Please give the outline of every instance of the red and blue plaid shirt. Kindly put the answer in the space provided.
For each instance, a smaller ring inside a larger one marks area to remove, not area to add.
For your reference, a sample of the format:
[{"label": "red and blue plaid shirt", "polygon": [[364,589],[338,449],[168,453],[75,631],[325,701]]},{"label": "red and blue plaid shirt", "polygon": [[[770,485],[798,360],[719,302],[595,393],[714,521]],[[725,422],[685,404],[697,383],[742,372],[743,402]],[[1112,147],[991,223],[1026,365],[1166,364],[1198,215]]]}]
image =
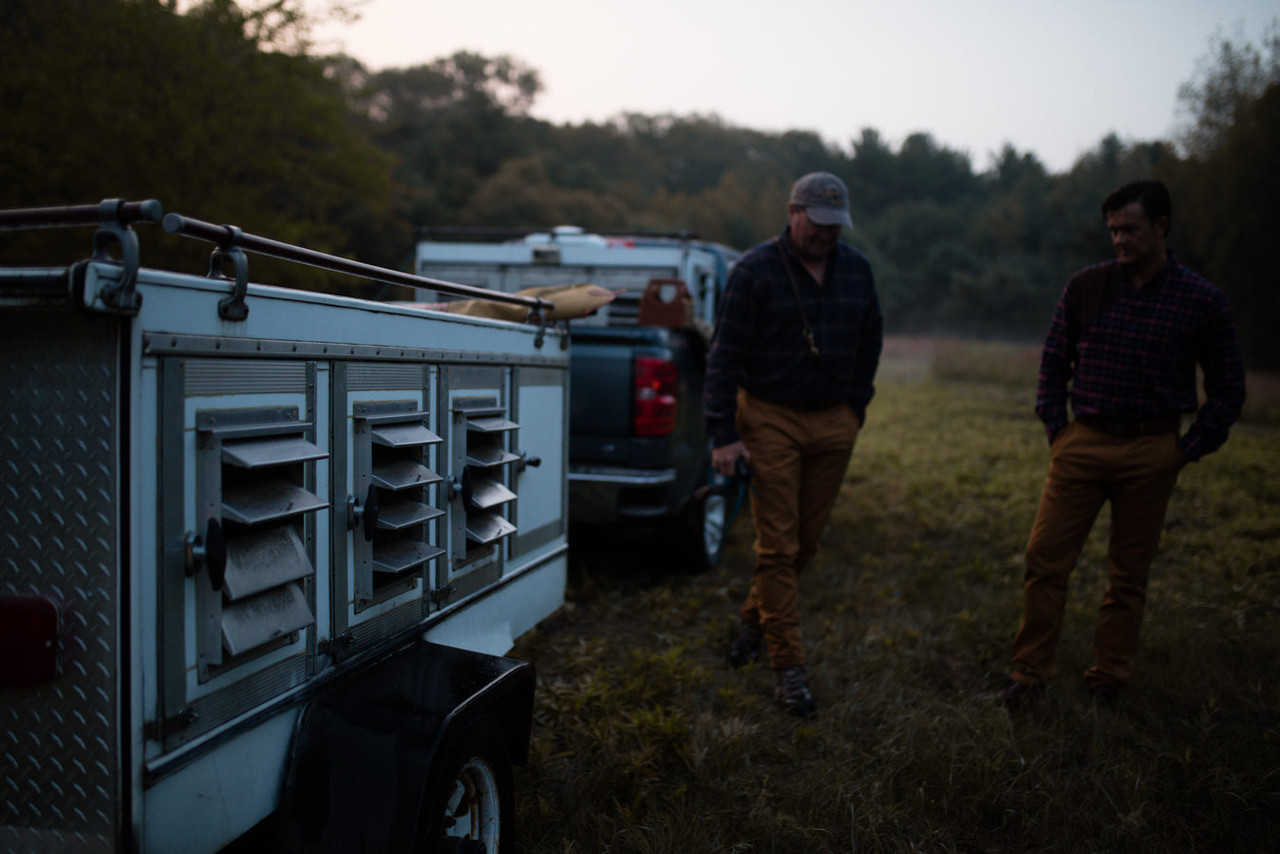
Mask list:
[{"label": "red and blue plaid shirt", "polygon": [[[1170,253],[1167,263],[1153,279],[1137,289],[1115,260],[1078,271],[1069,281],[1058,304],[1042,352],[1038,382],[1036,411],[1052,440],[1067,422],[1067,401],[1076,415],[1133,421],[1171,418],[1198,410],[1196,365],[1203,369],[1206,400],[1178,445],[1193,461],[1221,447],[1240,412],[1245,398],[1245,375],[1238,336],[1226,296],[1204,278],[1185,267]],[[1100,302],[1081,293],[1107,280],[1111,295]]]}]

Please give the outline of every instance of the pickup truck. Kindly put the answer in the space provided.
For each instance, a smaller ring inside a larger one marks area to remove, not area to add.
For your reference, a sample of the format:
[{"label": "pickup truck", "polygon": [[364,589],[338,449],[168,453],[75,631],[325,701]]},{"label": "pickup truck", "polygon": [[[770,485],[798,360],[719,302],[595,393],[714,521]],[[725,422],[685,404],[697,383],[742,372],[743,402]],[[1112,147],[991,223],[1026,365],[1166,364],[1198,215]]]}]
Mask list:
[{"label": "pickup truck", "polygon": [[[474,318],[249,282],[251,253],[410,288],[417,278],[163,211],[158,201],[111,200],[97,204],[0,212],[0,237],[24,242],[28,228],[96,227],[81,261],[0,267],[0,472],[0,852],[471,851],[500,854],[513,846],[513,766],[528,758],[535,681],[532,663],[506,657],[515,638],[563,605],[567,570],[567,453],[568,361],[564,332],[541,323]],[[146,267],[142,231],[148,240],[198,240],[213,245],[209,274]],[[453,294],[518,306],[534,321],[551,307],[543,301],[435,283]]]},{"label": "pickup truck", "polygon": [[[721,478],[712,471],[701,402],[706,355],[719,297],[739,251],[687,235],[593,234],[567,225],[543,232],[498,229],[424,228],[416,245],[416,274],[508,293],[586,282],[616,292],[616,297],[593,314],[570,323],[570,398],[569,447],[570,521],[577,526],[624,526],[656,534],[674,565],[695,571],[713,566],[719,559],[730,511]],[[418,296],[429,301],[448,297],[425,287]]]}]

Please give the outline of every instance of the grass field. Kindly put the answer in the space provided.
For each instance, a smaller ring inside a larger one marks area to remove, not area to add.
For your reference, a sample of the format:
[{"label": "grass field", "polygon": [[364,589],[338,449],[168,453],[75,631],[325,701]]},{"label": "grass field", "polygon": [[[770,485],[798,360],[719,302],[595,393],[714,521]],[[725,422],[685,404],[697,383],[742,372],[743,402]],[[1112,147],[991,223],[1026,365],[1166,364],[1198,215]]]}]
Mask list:
[{"label": "grass field", "polygon": [[515,654],[535,661],[540,676],[531,764],[517,773],[520,850],[537,852],[1267,852],[1280,847],[1280,429],[1265,413],[1236,427],[1225,449],[1182,472],[1153,574],[1136,677],[1117,710],[1092,706],[1078,677],[1091,660],[1092,624],[1105,582],[1105,510],[1074,575],[1056,676],[1038,708],[1013,715],[989,697],[1006,676],[1010,642],[1020,615],[1021,556],[1047,465],[1046,439],[1033,413],[1035,353],[1010,345],[894,341],[887,347],[879,387],[820,554],[800,583],[803,624],[818,715],[802,721],[787,717],[772,704],[770,670],[759,664],[734,672],[723,663],[731,617],[749,585],[751,524],[745,509],[720,569],[691,576],[670,573],[660,550],[575,537],[569,606],[522,640]]}]

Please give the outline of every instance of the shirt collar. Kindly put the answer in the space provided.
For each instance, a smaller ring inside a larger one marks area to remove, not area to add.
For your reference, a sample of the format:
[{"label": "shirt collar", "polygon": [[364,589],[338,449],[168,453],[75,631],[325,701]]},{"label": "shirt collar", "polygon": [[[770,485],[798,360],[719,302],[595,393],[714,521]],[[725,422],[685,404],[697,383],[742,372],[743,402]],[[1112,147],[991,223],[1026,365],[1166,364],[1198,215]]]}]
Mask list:
[{"label": "shirt collar", "polygon": [[[1165,262],[1155,274],[1139,289],[1143,292],[1159,288],[1165,281],[1175,267],[1180,266],[1173,249],[1167,249]],[[1131,278],[1126,270],[1121,266],[1121,270],[1125,286],[1136,290]]]}]

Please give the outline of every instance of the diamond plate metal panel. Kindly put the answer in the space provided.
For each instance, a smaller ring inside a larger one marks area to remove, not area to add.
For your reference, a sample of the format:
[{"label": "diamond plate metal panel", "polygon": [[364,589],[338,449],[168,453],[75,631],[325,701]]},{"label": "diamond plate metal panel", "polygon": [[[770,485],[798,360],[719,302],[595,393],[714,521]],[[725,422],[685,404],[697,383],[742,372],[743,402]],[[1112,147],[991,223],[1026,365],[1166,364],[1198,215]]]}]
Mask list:
[{"label": "diamond plate metal panel", "polygon": [[58,678],[36,688],[0,690],[0,836],[0,851],[109,851],[114,847],[117,792],[116,707],[117,542],[114,510],[117,487],[116,323],[65,312],[27,311],[0,315],[0,593],[50,598],[59,605],[62,623]]}]

